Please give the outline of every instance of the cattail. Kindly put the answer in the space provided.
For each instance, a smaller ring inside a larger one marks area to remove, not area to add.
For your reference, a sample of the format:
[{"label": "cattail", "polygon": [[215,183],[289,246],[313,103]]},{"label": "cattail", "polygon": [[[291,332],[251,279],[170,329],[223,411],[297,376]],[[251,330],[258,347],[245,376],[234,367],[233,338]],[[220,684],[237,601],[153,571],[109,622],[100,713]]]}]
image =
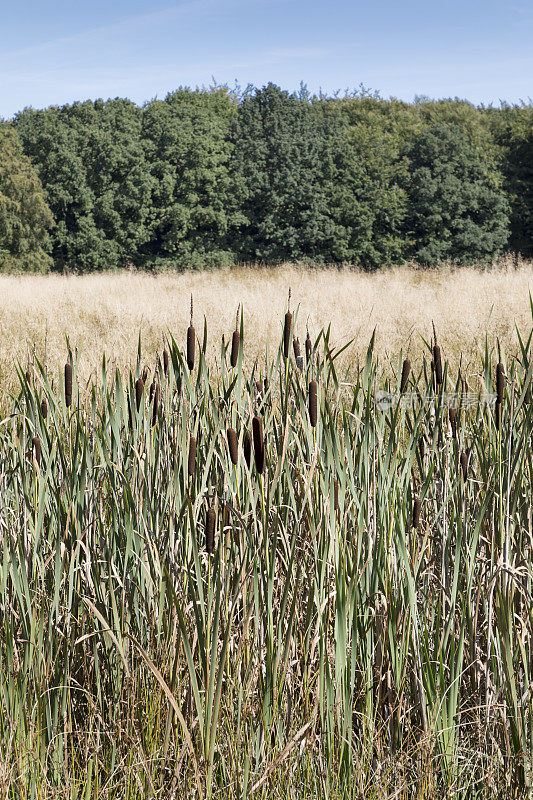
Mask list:
[{"label": "cattail", "polygon": [[495,420],[496,430],[498,431],[500,430],[501,422],[501,404],[502,403],[497,400],[495,404]]},{"label": "cattail", "polygon": [[245,461],[248,468],[250,468],[251,460],[251,449],[252,443],[250,433],[249,431],[245,431],[243,439],[243,449]]},{"label": "cattail", "polygon": [[238,463],[238,451],[237,436],[236,431],[232,428],[227,429],[227,438],[229,449],[231,461],[234,466]]},{"label": "cattail", "polygon": [[449,412],[449,419],[453,438],[456,438],[457,434],[457,416],[456,411],[454,407],[450,407]]},{"label": "cattail", "polygon": [[208,554],[212,554],[214,551],[214,538],[216,518],[216,513],[214,507],[211,506],[207,512],[206,521],[206,529],[205,533],[206,539],[206,550]]},{"label": "cattail", "polygon": [[193,324],[193,299],[191,294],[190,324],[190,325],[187,331],[187,362],[189,370],[192,371],[194,367],[195,355],[195,330]]},{"label": "cattail", "polygon": [[159,387],[158,383],[155,383],[153,394],[152,422],[152,427],[156,424],[158,412],[159,400]]},{"label": "cattail", "polygon": [[47,418],[48,409],[48,405],[46,399],[43,399],[41,403],[41,412],[43,419]]},{"label": "cattail", "polygon": [[238,359],[239,350],[240,342],[240,336],[239,332],[236,328],[233,332],[232,339],[231,353],[230,362],[232,368],[236,367]]},{"label": "cattail", "polygon": [[142,399],[144,388],[144,382],[142,378],[143,377],[139,377],[136,382],[135,386],[136,404],[137,411],[139,411]]},{"label": "cattail", "polygon": [[70,407],[72,400],[72,367],[70,362],[66,362],[64,369],[65,397],[65,403],[67,407]]},{"label": "cattail", "polygon": [[26,382],[29,384],[31,381],[31,373],[29,369],[27,369],[25,374]]},{"label": "cattail", "polygon": [[152,382],[150,387],[149,398],[149,403],[151,403],[153,399],[156,383],[155,377]]},{"label": "cattail", "polygon": [[294,338],[293,341],[293,350],[296,361],[297,360],[301,357],[301,350],[300,345],[299,338]]},{"label": "cattail", "polygon": [[460,464],[462,472],[463,480],[466,483],[468,472],[468,458],[466,452],[462,450],[460,458]]},{"label": "cattail", "polygon": [[143,370],[142,376],[143,384],[146,384],[148,376],[148,368],[146,365]]},{"label": "cattail", "polygon": [[40,465],[41,455],[41,445],[39,437],[35,436],[32,440],[33,451],[35,460],[38,466]]},{"label": "cattail", "polygon": [[191,435],[189,441],[188,464],[188,474],[189,478],[193,477],[195,473],[196,463],[196,451],[197,447],[196,442],[196,438]]},{"label": "cattail", "polygon": [[288,360],[290,349],[291,340],[292,332],[292,316],[291,312],[287,311],[285,315],[284,327],[283,344],[283,348],[284,358]]},{"label": "cattail", "polygon": [[413,502],[412,521],[412,525],[415,529],[419,527],[421,512],[421,503],[420,496],[416,495]]},{"label": "cattail", "polygon": [[425,440],[423,435],[419,438],[418,443],[418,447],[420,455],[421,460],[423,461],[425,452]]},{"label": "cattail", "polygon": [[403,363],[402,370],[400,386],[400,391],[402,395],[406,391],[411,367],[410,359],[406,358]]},{"label": "cattail", "polygon": [[256,415],[252,421],[252,425],[254,449],[255,464],[258,473],[262,474],[264,470],[265,455],[264,451],[263,430],[261,418]]},{"label": "cattail", "polygon": [[312,380],[309,385],[309,413],[311,425],[313,428],[316,427],[317,421],[317,384],[315,380]]},{"label": "cattail", "polygon": [[163,351],[163,366],[164,374],[166,375],[168,374],[169,366],[169,353],[166,347]]},{"label": "cattail", "polygon": [[531,395],[529,385],[528,388],[526,390],[524,398],[524,404],[529,405],[531,401]]},{"label": "cattail", "polygon": [[501,362],[497,364],[496,373],[496,381],[497,399],[497,403],[501,405],[503,401],[504,397],[504,387],[505,381],[504,368]]},{"label": "cattail", "polygon": [[334,510],[337,511],[339,510],[339,487],[337,478],[333,479],[334,502]]},{"label": "cattail", "polygon": [[433,348],[433,359],[435,370],[435,377],[437,386],[440,386],[443,382],[442,362],[440,348],[436,343]]},{"label": "cattail", "polygon": [[194,326],[190,325],[187,331],[187,364],[190,371],[194,370],[195,354],[195,331]]},{"label": "cattail", "polygon": [[310,335],[308,330],[305,343],[306,359],[307,363],[311,362],[312,354],[312,343]]}]

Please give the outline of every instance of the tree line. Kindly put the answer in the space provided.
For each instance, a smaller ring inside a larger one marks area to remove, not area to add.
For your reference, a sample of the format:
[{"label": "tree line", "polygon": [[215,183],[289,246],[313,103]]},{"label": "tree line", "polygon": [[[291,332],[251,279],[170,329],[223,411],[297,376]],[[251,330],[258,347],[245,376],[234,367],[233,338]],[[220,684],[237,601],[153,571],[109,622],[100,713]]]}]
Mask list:
[{"label": "tree line", "polygon": [[408,103],[361,91],[342,97],[311,96],[304,87],[293,94],[272,84],[238,93],[221,86],[198,90],[183,88],[140,106],[125,99],[86,101],[39,110],[25,108],[9,122],[0,122],[0,270],[100,270],[131,265],[156,269],[299,260],[315,263],[352,263],[370,269],[414,259],[423,264],[488,262],[506,250],[533,256],[533,106],[529,104],[480,107],[461,100],[418,100]]}]

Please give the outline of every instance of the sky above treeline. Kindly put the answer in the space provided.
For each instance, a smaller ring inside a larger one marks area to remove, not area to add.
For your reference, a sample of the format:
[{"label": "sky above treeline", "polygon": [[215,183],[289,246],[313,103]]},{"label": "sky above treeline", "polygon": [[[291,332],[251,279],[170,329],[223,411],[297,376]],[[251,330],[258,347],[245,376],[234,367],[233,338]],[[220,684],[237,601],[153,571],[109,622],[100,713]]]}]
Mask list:
[{"label": "sky above treeline", "polygon": [[27,0],[16,4],[0,0],[0,117],[8,118],[27,105],[37,108],[90,98],[127,97],[138,103],[166,94],[179,86],[199,86],[220,83],[261,86],[270,81],[292,91],[304,81],[312,92],[354,89],[361,84],[385,97],[393,96],[410,101],[417,96],[465,98],[475,103],[526,102],[533,96],[533,0],[372,0],[330,0],[185,0],[173,3],[168,0],[92,0],[88,2]]}]

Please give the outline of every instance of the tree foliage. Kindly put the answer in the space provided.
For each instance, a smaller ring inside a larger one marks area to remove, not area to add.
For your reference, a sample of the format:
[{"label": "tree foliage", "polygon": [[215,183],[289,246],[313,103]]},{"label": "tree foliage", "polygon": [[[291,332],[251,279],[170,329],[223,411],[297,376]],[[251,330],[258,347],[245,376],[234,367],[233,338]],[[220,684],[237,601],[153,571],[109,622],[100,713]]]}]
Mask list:
[{"label": "tree foliage", "polygon": [[[55,223],[50,235],[53,268],[84,271],[133,265],[156,268],[230,264],[240,261],[304,260],[317,263],[352,263],[371,269],[415,258],[433,264],[448,258],[461,264],[493,259],[507,247],[533,255],[533,110],[531,106],[477,107],[459,98],[434,101],[419,97],[411,104],[362,90],[340,97],[311,96],[304,87],[292,94],[271,83],[260,89],[250,87],[241,93],[219,86],[194,90],[183,88],[141,107],[123,99],[87,101],[41,110],[25,109],[12,120],[25,152],[36,170]],[[49,226],[43,211],[43,231]]]},{"label": "tree foliage", "polygon": [[11,125],[3,123],[0,127],[0,270],[8,272],[21,271],[42,272],[48,270],[52,262],[48,253],[49,245],[49,231],[54,221],[47,205],[41,183],[28,157],[24,154],[16,132]]}]

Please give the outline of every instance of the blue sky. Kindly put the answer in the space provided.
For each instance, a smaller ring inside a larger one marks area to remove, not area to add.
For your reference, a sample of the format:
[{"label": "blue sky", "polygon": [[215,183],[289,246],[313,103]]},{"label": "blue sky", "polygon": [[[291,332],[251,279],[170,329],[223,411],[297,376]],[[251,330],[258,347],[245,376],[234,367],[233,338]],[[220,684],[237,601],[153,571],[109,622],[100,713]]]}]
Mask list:
[{"label": "blue sky", "polygon": [[271,0],[153,0],[149,3],[138,0],[93,0],[89,3],[72,0],[22,0],[18,3],[0,0],[0,115],[7,119],[24,106],[42,107],[80,99],[122,96],[138,102],[165,94],[180,85],[208,85],[211,81],[261,85],[271,80],[291,90],[304,80],[310,89],[330,92],[363,84],[381,94],[411,100],[416,94],[437,97],[461,96],[477,103],[515,102],[533,97],[533,0],[453,0],[361,1]]}]

